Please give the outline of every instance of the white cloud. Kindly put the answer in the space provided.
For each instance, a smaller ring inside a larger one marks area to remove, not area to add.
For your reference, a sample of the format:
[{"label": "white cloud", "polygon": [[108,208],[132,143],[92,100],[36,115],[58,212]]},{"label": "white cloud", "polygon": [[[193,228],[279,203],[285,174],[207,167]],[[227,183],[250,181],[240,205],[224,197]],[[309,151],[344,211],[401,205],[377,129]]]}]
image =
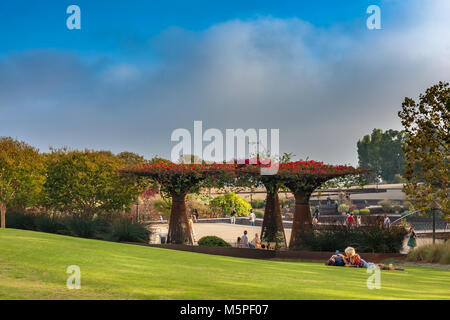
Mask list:
[{"label": "white cloud", "polygon": [[367,31],[364,24],[351,29],[338,26],[322,30],[301,20],[266,17],[248,21],[234,20],[215,25],[199,33],[173,28],[150,40],[152,55],[159,54],[159,64],[137,65],[130,61],[123,63],[103,62],[86,63],[74,56],[56,52],[42,52],[11,56],[0,62],[0,108],[5,125],[0,128],[0,134],[17,136],[46,148],[49,144],[112,149],[117,152],[126,149],[150,155],[170,156],[170,131],[180,127],[192,129],[194,120],[203,120],[204,126],[222,128],[280,128],[281,147],[283,151],[335,163],[356,163],[356,140],[375,128],[401,128],[396,115],[405,96],[414,96],[439,80],[450,80],[450,29],[448,1],[428,2],[426,10],[409,10],[405,21],[385,21],[382,30]]}]

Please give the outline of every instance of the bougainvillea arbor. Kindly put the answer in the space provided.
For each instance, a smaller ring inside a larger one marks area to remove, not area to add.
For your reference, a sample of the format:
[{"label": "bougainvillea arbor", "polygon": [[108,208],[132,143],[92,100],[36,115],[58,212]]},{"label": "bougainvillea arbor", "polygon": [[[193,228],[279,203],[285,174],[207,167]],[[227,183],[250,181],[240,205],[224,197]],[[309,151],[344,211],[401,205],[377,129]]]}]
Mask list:
[{"label": "bougainvillea arbor", "polygon": [[295,198],[295,209],[289,248],[294,250],[300,247],[299,241],[301,233],[311,229],[312,225],[309,203],[310,197],[314,190],[330,179],[352,175],[357,176],[366,171],[349,166],[334,166],[315,161],[298,161],[278,164],[278,173],[271,175],[261,175],[261,168],[269,165],[258,161],[245,160],[242,164],[176,164],[169,161],[157,161],[121,171],[147,177],[161,184],[161,191],[169,194],[172,198],[172,206],[169,224],[168,243],[182,244],[187,243],[192,244],[192,240],[188,222],[185,200],[188,193],[195,192],[204,187],[220,187],[231,184],[264,186],[267,192],[266,199],[266,205],[261,234],[261,238],[267,241],[277,242],[279,247],[286,247],[286,242],[278,195],[279,188],[288,188]]},{"label": "bougainvillea arbor", "polygon": [[366,172],[365,170],[355,168],[351,166],[344,166],[340,165],[336,166],[324,164],[323,162],[311,161],[299,161],[282,164],[280,164],[279,174],[284,186],[288,188],[294,196],[295,200],[295,208],[290,241],[289,248],[294,250],[300,248],[300,237],[301,233],[312,228],[312,222],[309,203],[311,195],[317,188],[328,180],[349,175],[356,176]]},{"label": "bougainvillea arbor", "polygon": [[267,163],[258,159],[246,159],[243,164],[237,165],[237,171],[236,175],[239,179],[235,180],[242,186],[252,187],[259,186],[266,188],[266,194],[265,209],[261,232],[261,239],[270,242],[275,242],[278,248],[283,247],[287,247],[287,245],[280,208],[278,192],[282,184],[281,176],[277,174],[273,175],[265,175],[261,174],[261,168],[269,166]]},{"label": "bougainvillea arbor", "polygon": [[167,240],[168,243],[183,244],[187,243],[192,244],[193,242],[191,230],[189,229],[188,218],[186,210],[186,197],[188,193],[196,192],[202,187],[220,187],[233,180],[235,170],[235,166],[230,164],[178,164],[162,160],[158,160],[151,163],[122,170],[123,173],[131,173],[136,175],[150,178],[160,184],[160,191],[171,196],[172,200],[172,204],[169,222],[169,228]]},{"label": "bougainvillea arbor", "polygon": [[347,176],[358,176],[366,171],[348,166],[334,166],[315,161],[309,160],[284,163],[279,163],[277,175],[260,175],[260,168],[267,165],[262,163],[251,164],[251,161],[246,161],[246,164],[238,167],[238,176],[247,176],[250,182],[262,185],[266,188],[266,205],[261,234],[261,238],[267,241],[276,242],[278,246],[286,246],[285,234],[280,209],[278,193],[279,189],[285,187],[295,196],[295,209],[289,245],[289,249],[297,249],[300,245],[299,241],[301,233],[312,228],[312,223],[309,204],[309,200],[312,193],[325,182],[331,179]]}]

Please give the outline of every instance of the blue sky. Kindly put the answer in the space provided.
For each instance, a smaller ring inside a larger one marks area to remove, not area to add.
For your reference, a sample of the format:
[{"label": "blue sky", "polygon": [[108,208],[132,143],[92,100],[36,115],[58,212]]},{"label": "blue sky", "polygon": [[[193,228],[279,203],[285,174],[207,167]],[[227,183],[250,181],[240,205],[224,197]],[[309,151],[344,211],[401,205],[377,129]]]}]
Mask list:
[{"label": "blue sky", "polygon": [[[450,4],[446,0],[324,1],[116,1],[25,1],[20,0],[0,3],[0,136],[14,136],[47,151],[49,146],[60,147],[107,149],[117,152],[129,150],[151,157],[157,155],[168,157],[173,144],[170,140],[170,133],[177,128],[193,129],[193,120],[203,120],[205,128],[280,128],[281,152],[293,152],[300,158],[308,157],[334,163],[357,163],[356,141],[375,127],[401,129],[400,122],[396,115],[405,96],[415,97],[427,87],[440,80],[450,80]],[[66,25],[66,7],[76,3],[81,9],[82,30],[67,30]],[[366,8],[373,3],[381,7],[382,30],[366,29]]]},{"label": "blue sky", "polygon": [[[0,48],[1,53],[39,48],[57,48],[63,50],[74,50],[82,54],[88,54],[96,52],[105,52],[125,58],[138,54],[146,46],[142,43],[169,28],[177,27],[193,31],[201,31],[213,25],[235,19],[254,19],[260,17],[272,16],[280,19],[297,18],[311,23],[318,27],[327,27],[339,24],[359,24],[364,28],[366,16],[365,11],[370,4],[380,5],[380,1],[306,1],[242,0],[219,1],[203,0],[153,1],[85,0],[71,1],[53,0],[31,1],[18,0],[0,3],[0,27],[3,32]],[[66,9],[71,4],[77,4],[82,10],[82,31],[72,31],[65,28]],[[391,10],[389,14],[396,10],[396,4],[390,4]]]}]

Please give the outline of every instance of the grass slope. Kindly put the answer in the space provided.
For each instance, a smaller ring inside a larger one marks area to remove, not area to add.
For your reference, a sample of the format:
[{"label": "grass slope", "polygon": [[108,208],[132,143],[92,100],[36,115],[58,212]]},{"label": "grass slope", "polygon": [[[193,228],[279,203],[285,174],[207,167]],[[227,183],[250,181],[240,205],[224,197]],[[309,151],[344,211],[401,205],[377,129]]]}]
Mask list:
[{"label": "grass slope", "polygon": [[[3,228],[0,232],[0,299],[450,299],[450,271],[426,268],[408,267],[406,272],[382,271],[380,290],[368,290],[366,284],[368,276],[365,269],[329,267],[319,263],[283,261],[266,261],[216,256],[69,237],[51,234]],[[67,290],[66,285],[66,268],[70,265],[80,265],[82,278],[80,290]]]}]

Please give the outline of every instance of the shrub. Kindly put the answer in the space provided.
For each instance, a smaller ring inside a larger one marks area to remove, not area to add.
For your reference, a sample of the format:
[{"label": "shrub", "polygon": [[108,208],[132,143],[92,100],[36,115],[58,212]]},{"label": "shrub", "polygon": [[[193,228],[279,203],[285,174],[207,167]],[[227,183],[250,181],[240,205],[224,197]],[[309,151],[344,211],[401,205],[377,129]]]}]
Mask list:
[{"label": "shrub", "polygon": [[262,218],[260,219],[264,218],[264,212],[259,210],[254,210],[254,211],[256,218]]},{"label": "shrub", "polygon": [[404,183],[405,181],[405,180],[401,174],[395,174],[394,178],[392,179],[392,183]]},{"label": "shrub", "polygon": [[293,199],[285,198],[283,199],[279,199],[279,201],[281,208],[293,208],[295,205]]},{"label": "shrub", "polygon": [[205,236],[198,240],[198,245],[203,246],[207,246],[226,247],[231,247],[231,245],[221,238],[216,236]]},{"label": "shrub", "polygon": [[440,243],[436,244],[431,244],[418,247],[408,253],[408,257],[407,257],[409,261],[435,263],[450,264],[450,243]]},{"label": "shrub", "polygon": [[409,201],[403,201],[402,205],[405,211],[410,210],[411,204]]},{"label": "shrub", "polygon": [[11,211],[13,212],[8,211],[6,215],[6,227],[8,228],[12,228],[28,230],[36,230],[35,221],[35,216],[32,214],[27,213],[19,211]]},{"label": "shrub", "polygon": [[145,225],[138,223],[133,222],[128,219],[123,218],[113,222],[111,235],[109,236],[108,240],[122,242],[124,241],[129,242],[137,242],[148,243],[150,236],[151,232]]},{"label": "shrub", "polygon": [[249,202],[245,199],[241,197],[234,193],[231,192],[226,194],[222,195],[216,197],[210,201],[210,205],[212,209],[219,209],[222,214],[229,214],[233,208],[236,210],[236,216],[248,216],[249,212],[252,208]]},{"label": "shrub", "polygon": [[360,215],[369,215],[370,213],[370,209],[366,208],[362,209],[360,209],[359,212]]},{"label": "shrub", "polygon": [[35,222],[36,228],[38,231],[50,233],[68,234],[68,231],[66,226],[62,223],[62,219],[59,216],[53,215],[42,214],[40,215],[35,216]]},{"label": "shrub", "polygon": [[440,263],[443,264],[450,264],[450,251],[445,251],[440,260]]},{"label": "shrub", "polygon": [[356,228],[350,228],[343,226],[335,226],[302,233],[299,240],[298,247],[305,250],[320,251],[334,251],[337,249],[342,251],[348,246],[353,246],[360,252],[399,253],[403,246],[403,241],[407,233],[404,228],[394,228],[386,229],[375,226],[367,226]]},{"label": "shrub", "polygon": [[350,208],[349,205],[345,204],[340,204],[338,208],[338,212],[340,213],[344,213],[348,212]]},{"label": "shrub", "polygon": [[250,202],[250,203],[252,207],[252,208],[257,209],[261,209],[265,207],[265,205],[264,200],[258,199],[256,199]]},{"label": "shrub", "polygon": [[386,199],[387,200],[382,200],[378,202],[378,206],[379,205],[383,208],[384,212],[386,212],[387,213],[392,211],[392,203],[391,201]]},{"label": "shrub", "polygon": [[81,215],[77,215],[75,216],[67,217],[62,220],[67,229],[70,235],[78,237],[87,238],[97,238],[104,239],[105,229],[105,220],[99,218],[95,219],[94,217]]},{"label": "shrub", "polygon": [[97,217],[93,220],[95,231],[94,237],[101,239],[110,240],[111,240],[111,236],[110,235],[112,231],[112,218],[108,218],[107,220],[106,218],[99,216],[101,217]]},{"label": "shrub", "polygon": [[29,230],[37,230],[42,232],[64,234],[78,237],[100,239],[113,241],[143,242],[148,243],[151,232],[145,225],[133,222],[131,220],[120,217],[115,219],[111,218],[96,217],[84,215],[67,216],[63,217],[56,215],[43,214],[37,215],[21,212],[9,212],[6,216],[7,228],[13,228]]}]

